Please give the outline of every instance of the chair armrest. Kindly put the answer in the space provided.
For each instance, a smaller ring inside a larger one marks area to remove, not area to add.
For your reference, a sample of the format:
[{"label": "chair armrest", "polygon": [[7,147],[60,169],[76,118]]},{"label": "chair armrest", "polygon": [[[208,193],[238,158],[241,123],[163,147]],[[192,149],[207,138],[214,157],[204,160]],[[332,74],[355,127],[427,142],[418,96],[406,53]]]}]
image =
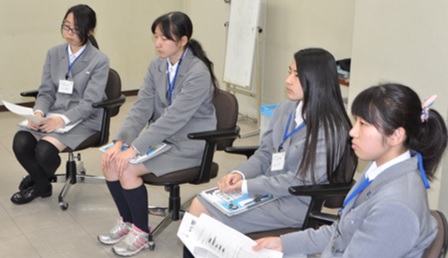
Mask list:
[{"label": "chair armrest", "polygon": [[324,224],[330,225],[337,219],[337,215],[333,214],[327,213],[322,210],[323,206],[330,208],[338,208],[342,206],[343,200],[354,184],[355,180],[349,183],[340,183],[319,185],[299,186],[293,186],[288,189],[292,195],[303,196],[310,196],[311,199],[303,225],[303,229],[310,228],[316,228]]},{"label": "chair armrest", "polygon": [[110,99],[98,102],[92,104],[92,107],[97,108],[102,108],[111,109],[115,107],[120,106],[125,103],[126,98],[124,95],[120,95],[118,98]]},{"label": "chair armrest", "polygon": [[20,95],[24,97],[37,97],[38,93],[38,91],[36,90],[33,90],[29,91],[21,92]]},{"label": "chair armrest", "polygon": [[[120,106],[125,103],[125,99],[126,99],[124,95],[121,95],[117,98],[108,100],[97,102],[92,104],[92,107],[97,108],[105,108],[109,109],[113,108],[117,106]],[[38,90],[33,90],[29,91],[22,92],[19,94],[23,97],[37,97],[38,93]]]},{"label": "chair armrest", "polygon": [[197,132],[188,134],[188,138],[194,140],[205,140],[206,144],[205,145],[200,167],[197,179],[193,182],[190,183],[194,184],[199,184],[209,182],[211,177],[211,168],[213,161],[214,154],[216,147],[220,141],[226,141],[230,140],[232,141],[239,136],[239,127],[237,126],[231,129],[226,129],[207,131]]},{"label": "chair armrest", "polygon": [[255,146],[234,146],[226,147],[225,150],[226,153],[242,155],[244,155],[248,158],[253,155],[256,150],[257,150],[259,146],[257,145],[253,145]]},{"label": "chair armrest", "polygon": [[188,138],[192,140],[197,140],[216,141],[228,139],[236,139],[239,135],[239,128],[237,127],[232,129],[219,130],[205,131],[192,133],[188,134]]},{"label": "chair armrest", "polygon": [[319,185],[296,186],[289,187],[289,193],[293,195],[302,196],[312,196],[310,197],[317,196],[326,197],[337,196],[341,196],[346,195],[351,188],[354,184],[356,180],[352,180],[352,182],[348,183],[327,184]]}]

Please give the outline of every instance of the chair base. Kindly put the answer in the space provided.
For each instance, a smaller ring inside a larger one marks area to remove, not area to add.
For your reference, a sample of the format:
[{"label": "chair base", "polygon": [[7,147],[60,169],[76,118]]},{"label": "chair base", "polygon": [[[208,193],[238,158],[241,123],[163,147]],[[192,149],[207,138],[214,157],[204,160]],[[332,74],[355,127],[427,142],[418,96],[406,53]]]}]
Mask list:
[{"label": "chair base", "polygon": [[58,201],[59,205],[62,210],[67,210],[69,206],[68,202],[65,201],[65,198],[68,193],[71,186],[77,183],[101,184],[105,184],[105,178],[102,176],[87,175],[83,162],[79,159],[81,159],[80,154],[78,154],[76,159],[78,159],[78,164],[76,164],[74,155],[71,151],[68,158],[66,165],[66,173],[62,174],[55,174],[54,178],[51,183],[65,183],[58,197]]},{"label": "chair base", "polygon": [[194,196],[190,198],[179,207],[181,207],[179,211],[173,210],[168,207],[148,206],[148,214],[150,215],[163,217],[162,221],[154,228],[151,232],[152,237],[155,238],[166,228],[174,221],[177,221],[182,219],[186,211],[190,205],[195,196]]}]

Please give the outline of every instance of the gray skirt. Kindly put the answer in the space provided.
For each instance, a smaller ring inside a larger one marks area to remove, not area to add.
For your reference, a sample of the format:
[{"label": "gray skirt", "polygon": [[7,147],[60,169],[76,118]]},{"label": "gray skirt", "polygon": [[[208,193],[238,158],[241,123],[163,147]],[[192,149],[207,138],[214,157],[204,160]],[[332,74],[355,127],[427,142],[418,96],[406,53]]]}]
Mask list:
[{"label": "gray skirt", "polygon": [[[212,217],[225,224],[245,234],[247,233],[270,230],[289,227],[294,227],[298,228],[302,226],[306,212],[306,207],[298,207],[297,202],[297,197],[283,197],[247,211],[233,216],[228,216],[219,210],[199,195],[196,196],[201,203],[208,211]],[[297,207],[291,209],[291,214],[284,214],[280,215],[279,211],[281,208],[286,206],[293,207]]]},{"label": "gray skirt", "polygon": [[97,133],[97,131],[87,127],[81,123],[76,126],[68,132],[64,133],[47,133],[39,132],[26,128],[22,128],[19,130],[29,132],[38,139],[41,139],[42,137],[49,136],[54,138],[58,140],[69,148],[74,149],[93,134]]},{"label": "gray skirt", "polygon": [[161,176],[178,170],[190,168],[194,167],[199,166],[201,162],[200,158],[194,159],[196,158],[189,158],[176,156],[175,154],[171,153],[171,149],[166,152],[159,155],[142,163],[146,168],[150,172],[157,176]]}]

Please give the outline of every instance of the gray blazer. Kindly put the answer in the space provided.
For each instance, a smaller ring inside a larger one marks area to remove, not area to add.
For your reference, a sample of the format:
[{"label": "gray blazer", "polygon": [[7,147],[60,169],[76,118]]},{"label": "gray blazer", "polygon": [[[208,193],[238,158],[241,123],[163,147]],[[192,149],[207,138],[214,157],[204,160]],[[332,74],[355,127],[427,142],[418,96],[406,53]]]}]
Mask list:
[{"label": "gray blazer", "polygon": [[318,142],[314,175],[310,171],[302,180],[297,174],[301,161],[304,150],[304,143],[306,139],[306,127],[297,132],[291,137],[286,140],[283,145],[283,149],[286,153],[284,169],[276,171],[271,171],[271,163],[273,153],[277,152],[279,146],[282,141],[289,116],[293,114],[288,132],[291,132],[295,127],[294,116],[298,102],[294,101],[286,100],[279,104],[275,111],[269,127],[262,136],[259,148],[250,158],[235,169],[243,173],[247,180],[248,192],[251,194],[272,194],[278,199],[268,205],[271,216],[289,226],[301,226],[310,200],[309,197],[299,197],[290,195],[288,191],[288,186],[299,185],[323,184],[328,182],[326,171],[326,156],[325,139],[323,130],[319,130]]},{"label": "gray blazer", "polygon": [[209,71],[205,64],[199,59],[193,55],[192,51],[187,51],[179,68],[172,102],[170,106],[167,99],[167,59],[157,58],[152,61],[145,76],[143,85],[138,92],[138,96],[123,124],[114,138],[128,144],[132,144],[140,153],[144,153],[152,146],[164,141],[172,145],[170,150],[144,163],[147,168],[156,175],[161,175],[165,173],[184,168],[192,167],[198,165],[200,161],[204,145],[204,141],[194,141],[187,138],[189,133],[216,129],[216,116],[212,100],[214,89]]},{"label": "gray blazer", "polygon": [[38,95],[35,103],[34,110],[41,110],[46,114],[50,112],[55,113],[64,114],[72,123],[82,119],[82,124],[93,130],[99,131],[101,127],[102,111],[101,109],[92,108],[91,104],[106,99],[105,88],[107,81],[109,69],[109,59],[88,41],[84,52],[74,64],[69,74],[69,79],[74,82],[73,94],[68,94],[58,93],[58,89],[59,81],[64,79],[68,69],[68,59],[67,44],[63,44],[52,48],[48,51],[43,69],[43,73]]},{"label": "gray blazer", "polygon": [[[316,230],[311,229],[281,236],[284,254],[309,254],[322,252],[321,257],[343,257],[384,258],[389,257],[394,258],[399,257],[420,258],[426,248],[433,240],[437,232],[437,221],[430,215],[427,194],[418,170],[417,158],[413,157],[390,167],[377,176],[369,186],[343,209],[340,220],[331,226],[323,226]],[[353,191],[360,183],[360,179],[351,191]],[[361,178],[365,178],[364,172]]]}]

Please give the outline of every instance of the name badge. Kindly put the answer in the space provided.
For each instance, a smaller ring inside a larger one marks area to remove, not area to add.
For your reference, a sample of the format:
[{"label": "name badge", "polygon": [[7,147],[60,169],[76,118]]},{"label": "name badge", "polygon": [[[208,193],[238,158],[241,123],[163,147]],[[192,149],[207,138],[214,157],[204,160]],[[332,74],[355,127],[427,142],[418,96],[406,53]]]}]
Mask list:
[{"label": "name badge", "polygon": [[279,152],[273,153],[272,157],[271,170],[272,171],[282,170],[284,168],[285,160],[285,152],[281,151],[283,152]]},{"label": "name badge", "polygon": [[59,83],[58,92],[60,93],[67,94],[71,94],[73,93],[73,89],[74,83],[73,81],[64,80],[60,80]]}]

